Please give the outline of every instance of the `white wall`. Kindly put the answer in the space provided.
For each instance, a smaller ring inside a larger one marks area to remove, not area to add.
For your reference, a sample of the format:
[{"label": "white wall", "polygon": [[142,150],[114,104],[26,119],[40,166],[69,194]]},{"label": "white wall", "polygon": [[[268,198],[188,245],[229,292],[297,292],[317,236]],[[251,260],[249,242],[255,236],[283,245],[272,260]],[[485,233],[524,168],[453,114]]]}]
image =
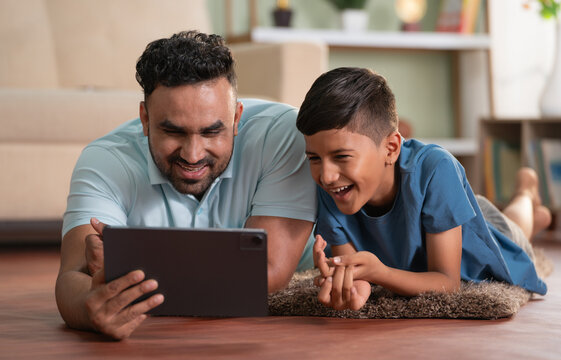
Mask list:
[{"label": "white wall", "polygon": [[530,10],[523,7],[524,0],[489,0],[489,7],[492,59],[491,71],[493,83],[494,109],[496,117],[539,117],[539,100],[553,62],[554,32],[554,21],[542,19],[539,13],[539,5],[537,1],[530,1]]}]

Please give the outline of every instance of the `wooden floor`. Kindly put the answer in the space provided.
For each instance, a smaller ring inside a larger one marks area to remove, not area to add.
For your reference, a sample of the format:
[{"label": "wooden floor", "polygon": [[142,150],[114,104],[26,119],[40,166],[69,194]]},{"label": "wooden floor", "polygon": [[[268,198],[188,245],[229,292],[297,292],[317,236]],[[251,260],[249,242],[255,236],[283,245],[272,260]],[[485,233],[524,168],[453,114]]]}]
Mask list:
[{"label": "wooden floor", "polygon": [[493,321],[436,319],[364,320],[294,317],[239,318],[227,319],[179,318],[150,318],[127,340],[120,342],[111,341],[98,334],[68,329],[58,314],[53,292],[58,266],[58,251],[54,249],[26,249],[0,248],[0,359],[132,359],[148,357],[154,359],[196,358],[201,359],[237,358],[242,359],[374,359],[561,359],[561,235],[558,240],[540,242],[557,268],[546,280],[550,292],[544,297],[537,297],[521,309],[513,318]]}]

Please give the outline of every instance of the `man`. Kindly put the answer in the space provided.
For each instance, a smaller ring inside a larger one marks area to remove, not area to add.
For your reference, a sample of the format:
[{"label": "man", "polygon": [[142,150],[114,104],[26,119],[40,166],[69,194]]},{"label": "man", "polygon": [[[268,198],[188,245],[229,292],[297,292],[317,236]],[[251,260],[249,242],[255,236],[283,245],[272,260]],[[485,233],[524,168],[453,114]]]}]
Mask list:
[{"label": "man", "polygon": [[316,213],[315,189],[304,154],[304,141],[295,128],[296,110],[285,105],[253,100],[238,102],[236,94],[236,80],[231,53],[220,37],[191,31],[184,32],[150,43],[137,63],[137,79],[146,96],[140,104],[140,118],[126,123],[86,147],[79,159],[73,173],[64,220],[60,270],[56,286],[56,297],[60,313],[68,325],[74,328],[96,330],[118,339],[129,336],[146,317],[145,313],[165,300],[160,293],[130,306],[139,296],[157,289],[157,281],[144,279],[145,274],[138,270],[105,284],[103,270],[103,246],[101,235],[104,224],[134,226],[185,227],[264,228],[268,234],[268,279],[270,292],[284,288],[294,272],[311,232]]}]

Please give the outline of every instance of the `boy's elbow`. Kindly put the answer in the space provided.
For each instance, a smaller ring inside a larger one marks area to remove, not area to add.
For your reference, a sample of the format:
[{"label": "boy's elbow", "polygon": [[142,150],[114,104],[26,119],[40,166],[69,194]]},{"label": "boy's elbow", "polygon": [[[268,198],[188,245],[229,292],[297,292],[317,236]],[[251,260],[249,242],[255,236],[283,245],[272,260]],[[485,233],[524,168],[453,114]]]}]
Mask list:
[{"label": "boy's elbow", "polygon": [[444,292],[449,293],[454,293],[459,291],[461,287],[461,279],[459,278],[455,278],[453,279],[449,279],[448,283],[444,286]]}]

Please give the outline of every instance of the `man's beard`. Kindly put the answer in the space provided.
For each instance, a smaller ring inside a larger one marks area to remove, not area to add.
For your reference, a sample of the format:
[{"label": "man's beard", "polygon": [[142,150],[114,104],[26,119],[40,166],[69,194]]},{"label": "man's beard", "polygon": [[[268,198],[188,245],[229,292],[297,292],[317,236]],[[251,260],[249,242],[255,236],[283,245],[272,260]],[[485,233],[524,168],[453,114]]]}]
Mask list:
[{"label": "man's beard", "polygon": [[[193,164],[188,163],[177,153],[172,154],[163,160],[154,156],[149,136],[149,147],[152,158],[156,166],[159,170],[178,192],[195,196],[200,201],[205,193],[212,184],[224,171],[227,167],[231,159],[233,150],[233,143],[231,153],[227,160],[218,163],[211,158],[206,157]],[[181,164],[200,167],[201,166],[207,166],[208,174],[203,178],[199,180],[181,178],[174,173],[174,168],[177,164]]]}]

